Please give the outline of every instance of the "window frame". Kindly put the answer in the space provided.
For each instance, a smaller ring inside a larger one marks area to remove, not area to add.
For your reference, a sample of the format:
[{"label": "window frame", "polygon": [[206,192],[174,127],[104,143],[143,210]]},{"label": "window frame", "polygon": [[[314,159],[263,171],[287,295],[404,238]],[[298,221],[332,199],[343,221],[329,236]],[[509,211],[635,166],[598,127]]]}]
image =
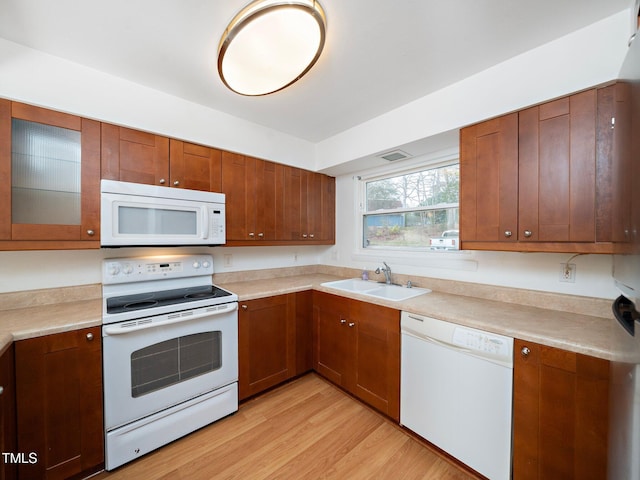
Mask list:
[{"label": "window frame", "polygon": [[420,253],[436,255],[440,257],[444,255],[458,255],[463,251],[459,249],[455,250],[432,250],[428,245],[415,247],[407,246],[386,246],[382,245],[364,246],[364,224],[366,215],[405,213],[439,210],[450,208],[459,208],[460,202],[441,204],[436,206],[396,208],[367,211],[367,183],[411,174],[428,170],[461,164],[457,153],[435,161],[424,162],[404,167],[389,168],[366,175],[354,177],[357,182],[356,193],[356,212],[357,226],[355,251],[356,255],[376,255],[384,252],[402,254]]}]

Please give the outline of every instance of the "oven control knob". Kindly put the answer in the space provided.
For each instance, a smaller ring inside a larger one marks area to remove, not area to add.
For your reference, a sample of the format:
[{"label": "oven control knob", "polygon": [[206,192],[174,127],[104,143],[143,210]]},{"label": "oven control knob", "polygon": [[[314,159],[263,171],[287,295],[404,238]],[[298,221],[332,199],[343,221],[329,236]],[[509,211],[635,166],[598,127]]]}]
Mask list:
[{"label": "oven control knob", "polygon": [[201,265],[200,264],[198,261],[194,261],[192,265],[194,269],[199,269]]},{"label": "oven control knob", "polygon": [[204,261],[203,260],[202,267],[206,269],[210,267],[210,262],[206,261]]},{"label": "oven control knob", "polygon": [[131,264],[125,264],[123,268],[123,273],[126,275],[133,273],[133,268]]},{"label": "oven control knob", "polygon": [[108,275],[113,276],[118,275],[116,274],[120,273],[120,268],[119,264],[115,263],[111,264],[110,264],[108,268]]}]

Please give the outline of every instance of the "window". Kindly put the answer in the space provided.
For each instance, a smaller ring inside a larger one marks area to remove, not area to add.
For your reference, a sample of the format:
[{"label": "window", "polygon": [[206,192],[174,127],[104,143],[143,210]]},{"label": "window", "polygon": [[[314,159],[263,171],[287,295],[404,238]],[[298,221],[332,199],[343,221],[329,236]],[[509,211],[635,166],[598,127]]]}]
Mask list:
[{"label": "window", "polygon": [[459,246],[458,238],[459,218],[459,164],[455,163],[383,178],[363,180],[364,199],[363,228],[363,248],[393,247],[408,248],[421,248],[442,251],[457,250]]}]

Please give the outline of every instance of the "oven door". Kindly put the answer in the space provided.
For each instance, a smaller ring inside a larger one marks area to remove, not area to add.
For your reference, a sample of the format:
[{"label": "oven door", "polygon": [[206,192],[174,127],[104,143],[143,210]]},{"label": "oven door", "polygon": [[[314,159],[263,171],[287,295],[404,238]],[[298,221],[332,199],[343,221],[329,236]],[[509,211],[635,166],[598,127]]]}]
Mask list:
[{"label": "oven door", "polygon": [[110,430],[237,381],[238,377],[238,324],[237,301],[226,304],[112,324],[103,326],[103,353],[105,428]]}]

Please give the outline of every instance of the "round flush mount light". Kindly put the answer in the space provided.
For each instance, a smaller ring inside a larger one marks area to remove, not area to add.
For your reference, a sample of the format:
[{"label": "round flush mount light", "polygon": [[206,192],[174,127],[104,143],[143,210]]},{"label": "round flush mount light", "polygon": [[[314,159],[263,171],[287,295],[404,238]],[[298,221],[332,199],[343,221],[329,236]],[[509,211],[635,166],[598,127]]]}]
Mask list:
[{"label": "round flush mount light", "polygon": [[326,20],[324,12],[319,3],[314,0],[256,0],[247,6],[232,19],[221,38],[218,49],[218,71],[223,82],[227,87],[238,94],[252,96],[265,95],[279,91],[294,83],[309,71],[319,58],[325,42]]}]

